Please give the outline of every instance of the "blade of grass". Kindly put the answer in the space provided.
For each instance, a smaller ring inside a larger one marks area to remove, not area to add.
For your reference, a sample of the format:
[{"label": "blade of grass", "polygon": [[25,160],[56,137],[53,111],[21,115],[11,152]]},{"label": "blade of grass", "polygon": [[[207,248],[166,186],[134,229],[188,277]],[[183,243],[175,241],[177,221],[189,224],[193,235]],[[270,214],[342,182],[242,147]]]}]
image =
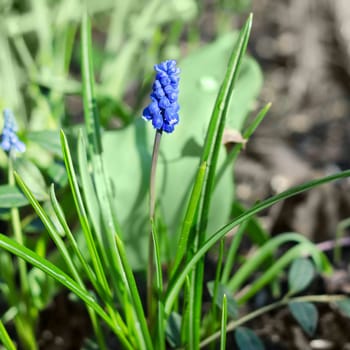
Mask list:
[{"label": "blade of grass", "polygon": [[165,299],[165,311],[167,315],[170,314],[171,309],[174,302],[177,297],[182,285],[185,280],[187,275],[201,258],[223,237],[231,230],[245,221],[249,219],[258,213],[278,202],[326,183],[348,177],[350,177],[350,170],[349,170],[318,179],[310,181],[298,186],[289,189],[277,195],[267,199],[259,203],[216,232],[210,236],[187,263],[179,272],[170,279]]},{"label": "blade of grass", "polygon": [[91,28],[90,21],[86,12],[83,17],[81,30],[82,40],[82,53],[83,87],[84,113],[88,139],[88,144],[93,167],[94,177],[101,216],[105,231],[103,238],[105,239],[106,252],[110,265],[112,281],[115,289],[123,294],[123,289],[126,287],[133,303],[135,315],[137,319],[130,325],[134,329],[139,345],[142,349],[153,349],[152,343],[141,301],[132,270],[126,256],[124,246],[117,233],[116,220],[112,213],[111,204],[111,196],[105,171],[102,156],[102,148],[99,123],[94,90],[94,84],[93,69],[91,49]]},{"label": "blade of grass", "polygon": [[81,32],[82,41],[81,42],[82,61],[83,93],[84,97],[83,101],[84,107],[84,115],[90,155],[97,154],[101,154],[102,150],[102,146],[100,134],[100,127],[94,89],[94,84],[93,63],[92,56],[91,33],[91,24],[87,12],[85,11],[82,19]]},{"label": "blade of grass", "polygon": [[100,287],[97,282],[96,277],[89,266],[86,260],[82,254],[74,237],[66,221],[65,216],[61,207],[57,200],[54,187],[54,184],[52,184],[50,190],[50,200],[55,213],[63,229],[65,234],[69,241],[71,246],[74,253],[78,258],[85,272],[93,286],[99,291]]},{"label": "blade of grass", "polygon": [[[234,275],[231,280],[227,283],[227,287],[233,292],[235,292],[239,289],[246,279],[248,279],[257,268],[259,268],[264,261],[271,257],[274,251],[275,252],[277,248],[283,244],[288,243],[295,242],[299,243],[310,244],[310,241],[303,236],[299,234],[295,233],[287,233],[282,235],[275,237],[270,240],[263,246],[257,251],[253,258],[247,260],[241,267]],[[318,255],[314,253],[313,258],[317,267],[321,270],[323,262]]]},{"label": "blade of grass", "polygon": [[[230,57],[226,74],[215,103],[204,146],[202,156],[202,162],[206,161],[208,165],[205,182],[200,199],[194,248],[194,252],[202,245],[205,240],[206,231],[212,193],[213,193],[216,169],[220,150],[222,147],[222,137],[233,91],[238,74],[242,59],[245,53],[252,24],[252,15],[250,15],[240,33],[239,37]],[[192,329],[190,335],[189,349],[198,349],[200,338],[200,317],[202,305],[202,295],[204,271],[204,260],[199,260],[194,269],[192,280],[193,281],[190,301],[192,304],[190,312],[190,320],[189,324]]]},{"label": "blade of grass", "polygon": [[96,311],[97,314],[114,330],[116,330],[116,326],[112,324],[110,318],[98,304],[94,297],[81,288],[73,279],[46,259],[41,257],[29,249],[19,244],[15,241],[0,233],[0,248],[4,249],[9,252],[23,259],[28,263],[31,264],[44,272],[71,291],[84,301],[89,306]]},{"label": "blade of grass", "polygon": [[[60,235],[56,230],[51,220],[43,209],[30,190],[18,175],[15,173],[16,180],[23,192],[26,196],[46,228],[49,234],[62,256],[70,272],[79,286],[86,291],[86,288],[73,261],[69,252]],[[127,329],[118,313],[112,308],[108,307],[111,303],[111,301],[108,302],[107,296],[105,291],[101,291],[101,287],[96,283],[96,279],[87,265],[86,261],[81,254],[74,238],[68,227],[62,211],[57,201],[52,186],[51,188],[51,197],[53,206],[56,213],[58,213],[58,218],[68,238],[72,244],[73,249],[80,259],[83,265],[86,269],[87,274],[90,280],[100,294],[102,299],[106,301],[107,306],[113,315],[113,319],[123,330]],[[88,308],[89,313],[101,346],[102,348],[106,348],[103,337],[94,312],[91,308]]]},{"label": "blade of grass", "polygon": [[94,186],[89,171],[86,149],[83,134],[81,129],[78,138],[78,144],[77,148],[78,152],[78,161],[80,177],[82,186],[82,190],[84,197],[87,210],[93,227],[96,233],[97,239],[101,253],[103,257],[106,265],[108,260],[104,251],[103,246],[102,232],[101,221],[101,217],[99,207],[98,200]]},{"label": "blade of grass", "polygon": [[237,299],[237,304],[241,305],[247,301],[259,291],[263,287],[267,284],[290,263],[297,258],[303,256],[303,254],[308,253],[314,254],[318,252],[316,247],[310,242],[304,242],[290,249],[269,268],[265,271],[261,277],[255,280],[249,287],[248,291],[244,293],[241,297]]},{"label": "blade of grass", "polygon": [[73,197],[78,214],[79,220],[83,230],[84,235],[91,258],[94,269],[97,279],[106,293],[106,295],[112,296],[106,277],[97,249],[95,241],[91,231],[90,226],[81,195],[79,189],[78,183],[73,164],[67,140],[65,134],[61,129],[60,135],[61,139],[62,151],[65,164],[67,172],[69,183],[72,191]]},{"label": "blade of grass", "polygon": [[15,350],[17,349],[15,345],[8,334],[1,320],[0,321],[0,340],[7,350]]},{"label": "blade of grass", "polygon": [[220,350],[225,350],[226,348],[226,342],[227,324],[227,298],[225,293],[223,297],[222,308],[221,329],[220,342]]},{"label": "blade of grass", "polygon": [[247,226],[248,222],[248,220],[240,225],[237,231],[234,235],[228,251],[221,278],[221,283],[226,285],[234,265],[237,252],[241,242],[242,238]]},{"label": "blade of grass", "polygon": [[196,176],[196,179],[194,183],[190,199],[188,204],[187,209],[183,223],[178,245],[173,267],[172,268],[172,272],[174,272],[178,269],[185,254],[188,248],[188,240],[191,229],[193,225],[203,185],[207,166],[206,162],[203,162],[200,166]]},{"label": "blade of grass", "polygon": [[[95,276],[89,267],[87,262],[81,253],[74,237],[69,228],[62,209],[57,200],[54,188],[54,184],[52,184],[50,190],[50,200],[53,207],[55,213],[60,223],[64,230],[65,234],[69,241],[74,252],[78,258],[82,265],[90,281],[97,291],[99,287]],[[99,322],[93,309],[89,308],[88,309],[89,314],[92,324],[100,349],[107,350],[103,333]],[[86,289],[82,281],[80,281],[80,277],[75,275],[76,273],[74,275],[76,280],[82,288]]]},{"label": "blade of grass", "polygon": [[57,248],[61,254],[70,272],[74,277],[75,281],[79,284],[83,284],[79,274],[69,253],[62,239],[60,233],[56,229],[53,223],[34,196],[30,189],[27,186],[18,174],[15,171],[14,175],[19,186],[25,195],[46,228],[49,235],[55,244]]},{"label": "blade of grass", "polygon": [[29,249],[19,244],[15,241],[0,233],[0,248],[4,249],[20,258],[24,259],[27,263],[31,264],[39,269],[70,290],[86,303],[86,305],[96,312],[108,325],[118,337],[126,349],[132,350],[134,349],[126,338],[125,334],[118,324],[114,322],[98,303],[95,298],[82,288],[69,276],[46,259],[41,257],[37,254]]}]

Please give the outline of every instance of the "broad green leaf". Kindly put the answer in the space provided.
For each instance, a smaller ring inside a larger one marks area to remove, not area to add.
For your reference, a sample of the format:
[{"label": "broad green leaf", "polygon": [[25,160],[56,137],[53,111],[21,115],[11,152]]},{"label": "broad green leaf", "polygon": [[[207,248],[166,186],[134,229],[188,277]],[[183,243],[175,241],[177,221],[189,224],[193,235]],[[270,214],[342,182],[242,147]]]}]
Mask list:
[{"label": "broad green leaf", "polygon": [[318,320],[318,311],[314,304],[307,302],[289,302],[288,306],[293,316],[302,328],[309,336],[313,335],[316,329]]},{"label": "broad green leaf", "polygon": [[[197,170],[205,135],[217,93],[226,69],[228,56],[235,42],[236,35],[231,34],[201,49],[181,62],[180,97],[180,113],[181,121],[172,135],[163,135],[160,147],[160,154],[157,172],[157,191],[158,207],[168,227],[171,239],[177,240],[177,232],[180,228],[195,175]],[[132,126],[113,132],[108,132],[103,135],[104,162],[115,191],[114,201],[118,220],[125,235],[124,239],[127,247],[128,256],[134,268],[144,268],[147,257],[146,247],[149,232],[148,219],[148,190],[151,154],[155,130],[147,123],[139,118]],[[243,61],[233,98],[235,102],[230,109],[228,117],[228,125],[240,130],[261,86],[262,79],[260,69],[252,59],[248,58]],[[213,232],[227,222],[234,193],[230,168],[226,170],[215,191],[209,216],[209,225],[208,230]],[[226,150],[222,147],[219,158],[219,165],[223,163]],[[215,84],[208,86],[208,79],[215,79]]]},{"label": "broad green leaf", "polygon": [[235,339],[238,346],[240,350],[264,350],[265,348],[262,342],[258,336],[250,329],[245,327],[238,327],[235,332]]},{"label": "broad green leaf", "polygon": [[24,206],[28,204],[28,201],[24,195],[16,186],[6,185],[1,185],[0,188],[0,208],[5,208],[20,207]]},{"label": "broad green leaf", "polygon": [[308,287],[314,277],[315,273],[315,269],[313,263],[309,259],[303,258],[298,259],[294,260],[290,269],[288,276],[289,294],[294,294],[300,292]]},{"label": "broad green leaf", "polygon": [[29,140],[34,142],[38,144],[42,147],[56,155],[62,159],[62,155],[60,143],[59,133],[58,131],[48,130],[44,130],[42,131],[33,131],[26,134],[26,135]]},{"label": "broad green leaf", "polygon": [[[222,308],[224,296],[226,295],[227,303],[227,312],[230,317],[236,319],[238,316],[238,306],[235,300],[232,295],[232,292],[226,288],[225,287],[225,286],[220,283],[219,283],[215,302],[218,307]],[[214,281],[210,282],[209,281],[207,285],[209,293],[210,294],[212,298],[214,294]]]},{"label": "broad green leaf", "polygon": [[350,298],[346,298],[348,299],[341,300],[336,302],[335,304],[340,311],[346,316],[350,318]]},{"label": "broad green leaf", "polygon": [[48,195],[46,186],[45,181],[38,167],[32,162],[24,158],[17,158],[14,162],[14,169],[20,176],[24,182],[29,188],[37,200],[42,201],[48,199]]}]

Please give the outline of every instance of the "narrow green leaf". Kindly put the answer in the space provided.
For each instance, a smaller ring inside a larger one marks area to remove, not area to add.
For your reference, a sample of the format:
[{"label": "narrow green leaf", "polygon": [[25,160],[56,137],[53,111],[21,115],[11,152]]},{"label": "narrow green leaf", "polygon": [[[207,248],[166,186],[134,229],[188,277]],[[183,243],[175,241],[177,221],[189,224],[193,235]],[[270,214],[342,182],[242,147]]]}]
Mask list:
[{"label": "narrow green leaf", "polygon": [[101,234],[102,230],[101,221],[101,215],[97,197],[93,183],[90,175],[84,139],[82,131],[80,130],[78,140],[78,159],[79,171],[82,187],[85,202],[89,216],[98,238],[102,248],[102,242],[103,242]]},{"label": "narrow green leaf", "polygon": [[313,180],[287,190],[277,195],[267,199],[259,203],[248,210],[230,223],[211,235],[209,237],[188,262],[180,272],[172,277],[169,284],[165,299],[165,312],[169,314],[172,306],[185,280],[188,273],[192,270],[195,265],[206,253],[209,250],[223,237],[235,227],[265,209],[280,201],[311,189],[317,186],[333,181],[350,176],[350,170],[341,172],[319,179]]},{"label": "narrow green leaf", "polygon": [[[25,261],[43,271],[74,293],[79,297],[99,315],[103,319],[110,325],[111,321],[108,316],[105,312],[98,304],[95,298],[81,288],[79,286],[75,281],[61,270],[54,265],[49,261],[39,256],[39,255],[6,236],[0,233],[0,248],[4,249],[13,254],[25,260]],[[111,328],[114,329],[114,326]]]},{"label": "narrow green leaf", "polygon": [[[264,229],[257,218],[256,217],[252,217],[247,223],[247,231],[248,235],[252,241],[258,245],[262,245],[263,244],[270,238],[270,236],[269,232]],[[231,217],[235,218],[245,213],[247,209],[240,203],[236,201],[236,202],[233,203],[231,211]]]},{"label": "narrow green leaf", "polygon": [[61,129],[61,139],[62,149],[64,160],[66,166],[68,177],[79,219],[81,225],[83,230],[87,245],[89,251],[96,276],[98,280],[101,284],[108,295],[110,292],[110,290],[102,264],[98,252],[95,240],[93,236],[91,231],[89,222],[83,202],[80,192],[79,188],[76,174],[74,168],[73,163],[68,144],[66,137],[63,131]]},{"label": "narrow green leaf", "polygon": [[223,297],[221,309],[222,309],[221,327],[220,346],[220,350],[226,350],[226,342],[227,324],[227,298],[225,293],[223,296]]},{"label": "narrow green leaf", "polygon": [[245,327],[238,327],[235,332],[235,339],[238,346],[240,350],[264,350],[265,348],[262,342],[258,336],[250,329]]},{"label": "narrow green leaf", "polygon": [[195,216],[201,193],[207,166],[206,162],[203,162],[200,167],[197,173],[195,181],[193,187],[191,195],[187,208],[186,214],[183,223],[178,245],[177,246],[177,251],[173,267],[173,271],[176,271],[179,266],[184,255],[187,250],[188,246],[187,244],[190,231],[194,224]]},{"label": "narrow green leaf", "polygon": [[228,251],[226,256],[226,260],[224,266],[221,278],[221,284],[222,282],[225,286],[233,269],[234,264],[236,260],[236,256],[239,248],[248,223],[248,219],[247,221],[241,224],[236,232],[235,232],[233,237]]},{"label": "narrow green leaf", "polygon": [[50,198],[52,206],[59,221],[64,231],[66,236],[68,239],[75,254],[78,258],[82,265],[90,281],[97,291],[100,288],[96,280],[96,277],[91,270],[85,258],[82,254],[76,241],[66,221],[65,216],[61,207],[57,200],[53,183],[50,189]]},{"label": "narrow green leaf", "polygon": [[[208,165],[198,207],[199,209],[198,213],[194,248],[195,252],[205,241],[209,213],[212,195],[213,193],[216,169],[219,157],[220,150],[222,150],[222,137],[233,91],[236,82],[243,57],[245,53],[252,24],[252,15],[250,15],[241,31],[228,63],[228,67],[226,72],[225,77],[218,94],[210,121],[202,153],[201,162],[207,162]],[[200,336],[199,332],[200,328],[200,317],[202,305],[202,289],[204,274],[204,260],[199,260],[195,267],[192,280],[193,298],[192,310],[190,313],[190,324],[194,333],[190,340],[189,349],[197,349],[199,345]]]},{"label": "narrow green leaf", "polygon": [[290,263],[304,254],[311,254],[309,255],[317,254],[323,254],[310,242],[304,242],[297,245],[290,249],[280,258],[263,273],[259,278],[255,279],[246,292],[237,301],[239,305],[244,303],[253,296],[267,284],[272,282],[281,271]]},{"label": "narrow green leaf", "polygon": [[[219,283],[216,297],[215,304],[220,308],[222,308],[222,306],[224,295],[225,297],[227,306],[227,310],[228,314],[231,318],[236,319],[238,316],[238,307],[237,303],[233,297],[231,291],[226,288],[223,284]],[[214,291],[214,281],[212,281],[207,283],[208,290],[211,297],[213,297]]]},{"label": "narrow green leaf", "polygon": [[294,260],[288,274],[289,294],[291,295],[300,292],[308,287],[314,277],[315,273],[314,266],[311,261],[305,258],[301,258]]},{"label": "narrow green leaf", "polygon": [[[290,243],[304,243],[308,245],[311,245],[310,241],[306,239],[303,235],[295,233],[285,233],[285,234],[277,236],[271,239],[266,243],[258,249],[254,255],[254,259],[250,259],[246,261],[234,275],[228,283],[227,285],[231,291],[235,292],[241,287],[245,280],[249,278],[256,269],[260,268],[261,264],[269,258],[276,252],[277,248],[283,244]],[[317,256],[321,255],[321,252],[316,252],[314,255],[314,259],[315,259],[319,268],[322,268],[322,264],[321,259]]]},{"label": "narrow green leaf", "polygon": [[91,30],[91,22],[86,11],[83,16],[81,28],[81,36],[82,38],[81,43],[82,61],[81,61],[83,81],[84,113],[85,122],[88,139],[90,154],[100,154],[102,150],[99,121],[94,89],[94,81],[93,62],[92,53]]},{"label": "narrow green leaf", "polygon": [[316,329],[318,321],[318,311],[314,304],[307,302],[289,302],[288,306],[293,316],[302,328],[309,336],[313,335]]},{"label": "narrow green leaf", "polygon": [[0,318],[0,340],[7,350],[16,350],[16,346],[15,345],[8,334]]},{"label": "narrow green leaf", "polygon": [[1,185],[0,188],[0,208],[10,208],[21,207],[27,205],[28,205],[28,201],[21,191],[15,186],[7,185]]}]

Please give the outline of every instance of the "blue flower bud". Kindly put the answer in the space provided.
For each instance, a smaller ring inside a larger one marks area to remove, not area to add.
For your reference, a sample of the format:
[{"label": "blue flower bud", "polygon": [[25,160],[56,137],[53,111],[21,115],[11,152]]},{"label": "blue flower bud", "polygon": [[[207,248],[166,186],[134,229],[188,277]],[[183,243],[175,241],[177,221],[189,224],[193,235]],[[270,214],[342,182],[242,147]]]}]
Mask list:
[{"label": "blue flower bud", "polygon": [[178,112],[180,108],[178,102],[179,86],[179,75],[180,71],[176,64],[176,60],[168,60],[154,66],[156,72],[156,76],[152,88],[152,93],[150,94],[152,102],[143,110],[143,118],[146,120],[151,120],[154,128],[169,133],[173,132],[175,126],[179,121],[179,117]]},{"label": "blue flower bud", "polygon": [[2,133],[0,136],[1,141],[0,142],[0,146],[4,151],[9,153],[13,150],[23,153],[26,147],[24,143],[20,141],[16,133],[18,129],[14,116],[11,110],[7,109],[3,110],[4,121],[4,125]]}]

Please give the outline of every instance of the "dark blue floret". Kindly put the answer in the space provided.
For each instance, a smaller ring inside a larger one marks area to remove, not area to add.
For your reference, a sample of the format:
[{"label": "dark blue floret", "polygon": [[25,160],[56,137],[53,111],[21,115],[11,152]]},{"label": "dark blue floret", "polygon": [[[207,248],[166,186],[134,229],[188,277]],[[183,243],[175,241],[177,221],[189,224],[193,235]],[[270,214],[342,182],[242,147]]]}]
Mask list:
[{"label": "dark blue floret", "polygon": [[24,152],[26,147],[24,143],[20,141],[17,135],[18,128],[12,111],[8,109],[4,109],[3,113],[4,119],[4,125],[2,133],[0,136],[1,141],[0,146],[3,150],[9,153],[13,150],[20,152]]},{"label": "dark blue floret", "polygon": [[168,60],[154,66],[156,72],[156,76],[152,88],[152,92],[150,96],[152,101],[143,111],[143,115],[144,119],[152,121],[152,125],[157,129],[169,133],[173,132],[175,126],[179,121],[179,117],[178,112],[180,108],[178,102],[179,86],[179,75],[180,71],[176,64],[176,60]]}]

